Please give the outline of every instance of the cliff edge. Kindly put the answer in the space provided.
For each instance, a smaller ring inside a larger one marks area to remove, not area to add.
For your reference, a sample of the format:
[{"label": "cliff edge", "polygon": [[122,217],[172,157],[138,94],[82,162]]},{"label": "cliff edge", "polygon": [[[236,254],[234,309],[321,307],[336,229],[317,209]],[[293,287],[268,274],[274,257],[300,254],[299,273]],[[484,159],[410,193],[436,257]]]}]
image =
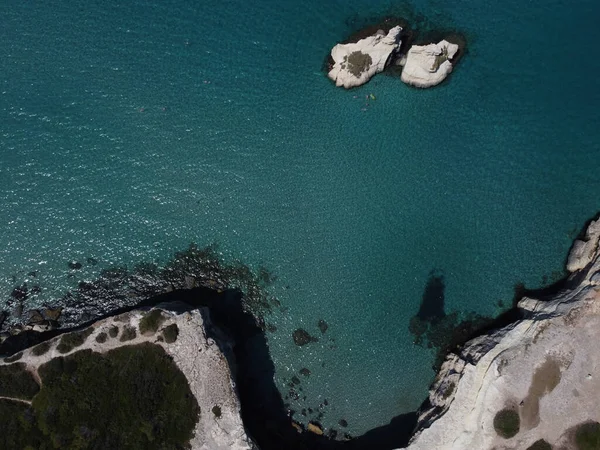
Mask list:
[{"label": "cliff edge", "polygon": [[229,338],[212,324],[207,308],[191,308],[184,303],[159,304],[151,309],[138,309],[97,321],[86,328],[66,333],[5,358],[0,363],[0,416],[5,429],[0,438],[0,448],[66,448],[181,448],[209,450],[247,450],[255,448],[247,435],[240,415],[240,406],[231,371],[235,369]]},{"label": "cliff edge", "polygon": [[421,409],[417,429],[407,448],[412,450],[475,449],[481,450],[502,449],[528,450],[541,449],[575,449],[600,448],[600,403],[597,398],[600,387],[600,265],[599,254],[600,224],[599,220],[590,223],[583,239],[575,241],[568,258],[567,268],[570,274],[562,290],[545,300],[524,297],[518,304],[524,319],[468,342],[459,353],[448,355],[432,387],[426,408]]}]

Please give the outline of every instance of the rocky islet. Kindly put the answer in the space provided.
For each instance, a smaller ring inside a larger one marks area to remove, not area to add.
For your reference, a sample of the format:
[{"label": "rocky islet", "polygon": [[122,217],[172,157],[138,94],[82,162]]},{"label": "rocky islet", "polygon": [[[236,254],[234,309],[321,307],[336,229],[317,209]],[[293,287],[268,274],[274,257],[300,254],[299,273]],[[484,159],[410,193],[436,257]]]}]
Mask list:
[{"label": "rocky islet", "polygon": [[[450,42],[446,39],[424,45],[413,44],[414,36],[409,30],[405,31],[401,25],[396,25],[386,31],[384,28],[375,30],[375,33],[352,42],[347,42],[336,44],[331,51],[328,69],[328,76],[337,86],[349,89],[365,84],[375,75],[382,72],[390,66],[402,66],[401,80],[408,85],[420,88],[428,88],[440,84],[451,72],[461,49],[459,44]],[[405,20],[397,19],[386,19],[382,25],[389,21],[405,24]],[[463,46],[465,41],[458,39]]]}]

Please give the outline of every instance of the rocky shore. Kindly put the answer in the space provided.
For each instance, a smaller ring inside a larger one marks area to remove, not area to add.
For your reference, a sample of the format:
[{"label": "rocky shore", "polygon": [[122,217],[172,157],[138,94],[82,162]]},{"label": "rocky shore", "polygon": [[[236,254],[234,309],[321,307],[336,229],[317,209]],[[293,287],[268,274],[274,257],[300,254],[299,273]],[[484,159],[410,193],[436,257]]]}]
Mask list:
[{"label": "rocky shore", "polygon": [[560,290],[548,298],[522,298],[517,305],[525,317],[521,320],[468,342],[459,353],[448,355],[432,387],[429,398],[419,416],[417,428],[408,448],[412,450],[477,448],[482,450],[493,449],[585,449],[600,448],[600,409],[597,398],[600,387],[600,349],[597,344],[600,334],[600,221],[591,221],[583,238],[575,242],[569,255],[567,265],[570,275]]},{"label": "rocky shore", "polygon": [[[595,394],[600,391],[600,352],[596,344],[600,328],[600,221],[591,221],[585,232],[573,245],[566,264],[570,274],[550,295],[524,296],[518,303],[519,319],[481,335],[447,356],[426,400],[418,413],[395,417],[389,424],[370,431],[364,435],[340,441],[316,422],[305,427],[295,422],[273,380],[274,372],[261,319],[251,312],[240,291],[197,286],[208,260],[214,277],[221,280],[224,273],[247,279],[250,287],[262,284],[243,269],[228,269],[196,249],[178,255],[177,272],[171,272],[169,287],[146,301],[70,329],[28,330],[6,338],[0,345],[0,414],[9,430],[0,437],[0,446],[15,448],[51,441],[63,446],[74,440],[92,441],[102,434],[111,442],[126,439],[138,440],[144,448],[153,448],[148,442],[202,449],[289,449],[293,450],[432,449],[590,449],[581,442],[600,443],[600,409]],[[131,434],[121,438],[93,425],[116,408],[109,401],[115,395],[123,398],[119,408],[128,406],[128,416],[135,419]],[[80,433],[72,436],[73,424],[54,419],[48,425],[47,418],[66,405],[75,410],[77,401],[85,405],[91,401],[101,416],[74,415]],[[318,339],[299,327],[291,336],[298,345],[305,345]],[[36,320],[58,322],[61,310],[49,309],[34,313]],[[155,422],[152,417],[169,417],[174,414],[180,425],[174,428],[165,418]],[[327,331],[327,322],[319,321],[321,334]],[[128,275],[127,289],[137,286]],[[111,390],[115,386],[127,386],[123,392]],[[174,386],[174,391],[163,392],[164,385]],[[89,378],[86,374],[98,372],[102,376]],[[310,371],[303,369],[301,376],[310,376]],[[134,401],[125,392],[135,392]],[[21,339],[27,332],[35,337]],[[163,377],[172,381],[155,383]],[[140,413],[151,408],[152,414]]]}]

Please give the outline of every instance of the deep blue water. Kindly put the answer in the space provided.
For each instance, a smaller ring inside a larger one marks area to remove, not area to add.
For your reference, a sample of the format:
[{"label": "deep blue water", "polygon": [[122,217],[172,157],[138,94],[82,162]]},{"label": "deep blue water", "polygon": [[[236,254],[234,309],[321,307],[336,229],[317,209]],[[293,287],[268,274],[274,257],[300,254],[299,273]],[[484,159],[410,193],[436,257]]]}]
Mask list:
[{"label": "deep blue water", "polygon": [[[308,407],[329,399],[323,422],[329,428],[345,417],[351,433],[358,434],[420,405],[432,376],[433,353],[415,345],[406,325],[417,309],[431,269],[444,271],[446,309],[496,314],[498,300],[511,301],[515,282],[539,287],[544,276],[560,270],[574,234],[597,209],[598,178],[594,170],[599,153],[599,61],[591,48],[600,36],[596,22],[600,5],[592,1],[420,1],[410,6],[363,0],[286,2],[265,0],[130,2],[21,2],[6,0],[0,6],[0,293],[4,298],[35,269],[46,301],[57,298],[82,278],[92,279],[100,268],[149,260],[163,261],[193,240],[201,244],[218,243],[225,256],[268,267],[280,278],[272,289],[288,310],[272,318],[279,330],[268,337],[280,384],[304,366],[313,372],[302,384]],[[423,15],[436,27],[460,29],[468,38],[469,50],[448,82],[427,92],[410,88],[382,74],[357,91],[336,89],[320,70],[331,46],[351,33],[362,20],[390,12]],[[301,325],[315,335],[321,317],[330,324],[326,335],[318,343],[295,348],[290,333]],[[66,262],[94,257],[101,263],[70,278]],[[372,93],[378,98],[363,112],[364,95]]]}]

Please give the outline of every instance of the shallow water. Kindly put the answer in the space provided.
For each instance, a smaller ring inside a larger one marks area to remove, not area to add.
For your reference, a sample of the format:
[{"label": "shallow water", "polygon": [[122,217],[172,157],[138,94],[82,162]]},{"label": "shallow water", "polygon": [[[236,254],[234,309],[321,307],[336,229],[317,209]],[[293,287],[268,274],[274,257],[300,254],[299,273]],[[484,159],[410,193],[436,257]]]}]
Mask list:
[{"label": "shallow water", "polygon": [[[592,22],[600,7],[593,1],[509,2],[418,2],[410,10],[381,1],[310,1],[294,4],[268,1],[178,2],[113,2],[36,4],[8,1],[0,5],[0,199],[1,205],[0,294],[7,299],[13,287],[27,280],[43,289],[30,305],[56,299],[82,279],[92,279],[102,267],[148,261],[162,262],[192,241],[202,244],[217,242],[225,256],[268,267],[279,277],[272,289],[285,307],[270,319],[278,330],[268,336],[283,396],[291,376],[304,366],[312,371],[309,378],[300,377],[306,401],[293,402],[292,408],[315,407],[328,398],[323,425],[338,428],[338,419],[347,419],[349,433],[359,434],[419,405],[432,378],[433,352],[414,345],[407,323],[416,314],[431,269],[444,272],[446,309],[497,314],[499,300],[509,303],[516,282],[539,287],[544,277],[560,270],[573,238],[588,217],[596,212],[599,184],[593,170],[598,154],[598,61],[589,49],[600,33]],[[382,74],[353,92],[334,88],[320,70],[329,48],[371,17],[391,12],[426,16],[433,26],[458,29],[468,37],[469,50],[447,84],[422,92]],[[304,327],[320,341],[296,348],[290,335],[297,327]],[[81,271],[68,270],[68,261],[84,262]],[[319,318],[330,324],[323,336],[316,325]],[[365,94],[377,96],[363,112]]]}]

